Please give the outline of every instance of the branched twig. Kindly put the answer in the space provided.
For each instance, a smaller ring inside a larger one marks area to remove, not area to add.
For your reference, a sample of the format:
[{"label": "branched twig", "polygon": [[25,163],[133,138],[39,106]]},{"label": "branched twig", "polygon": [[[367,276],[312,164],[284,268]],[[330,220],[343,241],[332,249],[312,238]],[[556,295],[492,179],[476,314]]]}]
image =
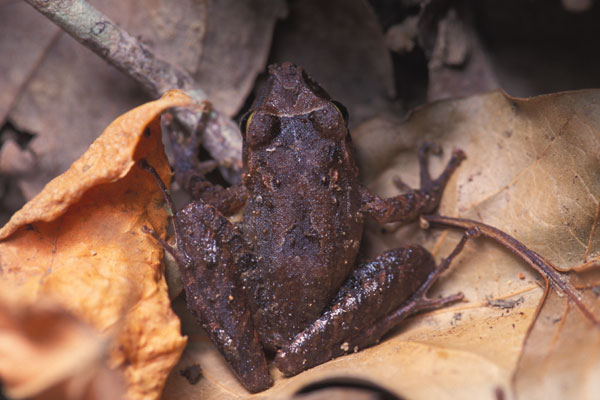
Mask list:
[{"label": "branched twig", "polygon": [[[139,83],[152,97],[158,97],[170,89],[182,89],[199,102],[206,99],[206,94],[196,86],[195,81],[189,73],[158,57],[138,40],[84,0],[24,0],[74,38]],[[237,125],[231,119],[214,110],[203,134],[203,145],[216,160],[235,169],[240,168],[241,139]],[[186,130],[185,135],[193,134],[199,120],[188,114],[180,119]]]}]

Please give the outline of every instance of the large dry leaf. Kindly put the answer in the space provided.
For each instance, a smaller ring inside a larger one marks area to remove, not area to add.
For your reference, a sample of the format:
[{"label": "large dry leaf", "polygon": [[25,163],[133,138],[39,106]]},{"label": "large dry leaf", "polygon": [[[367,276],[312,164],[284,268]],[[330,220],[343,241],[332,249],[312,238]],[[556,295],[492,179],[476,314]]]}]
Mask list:
[{"label": "large dry leaf", "polygon": [[170,92],[161,99],[139,107],[116,119],[67,172],[51,181],[42,192],[23,207],[0,231],[0,283],[15,287],[21,298],[31,301],[48,299],[62,306],[111,339],[110,366],[123,372],[128,388],[128,398],[157,398],[161,393],[166,376],[177,361],[186,341],[180,334],[179,321],[171,311],[162,265],[162,250],[153,239],[140,230],[144,224],[164,233],[167,222],[161,194],[153,178],[135,163],[145,157],[159,172],[165,181],[170,175],[170,169],[163,150],[158,117],[166,108],[188,105],[191,100],[180,92]]},{"label": "large dry leaf", "polygon": [[[439,173],[453,147],[463,148],[468,157],[450,181],[440,210],[442,214],[479,220],[503,229],[561,267],[575,266],[598,257],[599,244],[594,229],[598,213],[600,132],[600,91],[587,91],[544,96],[530,99],[513,99],[498,91],[457,101],[440,102],[417,110],[403,125],[384,118],[373,119],[355,130],[353,137],[357,146],[365,183],[378,194],[390,196],[398,193],[391,180],[399,176],[413,186],[418,184],[417,147],[424,139],[441,143],[447,156],[430,158],[433,172]],[[497,244],[482,238],[471,241],[441,282],[434,289],[434,294],[465,293],[465,302],[411,319],[378,346],[329,362],[289,379],[274,371],[275,386],[261,395],[266,397],[291,395],[306,385],[330,378],[363,378],[402,396],[413,399],[502,398],[586,398],[597,392],[600,333],[578,310],[553,292],[535,319],[544,292],[543,281],[522,261]],[[195,323],[183,321],[190,334],[190,342],[180,362],[169,378],[165,394],[166,399],[233,398],[248,396],[212,345],[191,326]],[[435,230],[423,231],[414,225],[395,229],[370,224],[364,248],[371,255],[407,242],[423,243],[439,258],[448,255],[460,237],[460,232]],[[599,300],[591,289],[599,280],[592,275],[573,277],[572,283],[584,289],[585,303],[598,314]],[[200,363],[203,375],[195,386],[179,374],[181,369]]]}]

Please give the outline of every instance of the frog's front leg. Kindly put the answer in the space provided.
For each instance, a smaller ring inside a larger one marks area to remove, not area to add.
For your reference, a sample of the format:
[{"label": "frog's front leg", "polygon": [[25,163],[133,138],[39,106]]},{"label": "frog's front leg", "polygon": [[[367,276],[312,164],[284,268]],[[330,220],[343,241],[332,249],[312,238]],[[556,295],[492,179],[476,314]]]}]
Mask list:
[{"label": "frog's front leg", "polygon": [[198,126],[187,136],[182,133],[186,131],[167,112],[161,121],[163,130],[167,133],[173,155],[173,167],[175,179],[183,190],[190,194],[194,200],[200,200],[213,206],[226,215],[231,215],[238,211],[245,205],[248,195],[246,188],[242,185],[238,184],[228,187],[224,187],[214,184],[205,178],[205,175],[220,165],[214,160],[199,162],[198,155],[201,142],[201,138],[205,131],[212,111],[212,106],[210,102],[204,101],[194,110],[187,110],[191,112],[197,112],[200,116]]},{"label": "frog's front leg", "polygon": [[468,239],[479,235],[478,230],[474,229],[467,232],[452,253],[436,267],[432,255],[420,246],[414,245],[388,251],[371,262],[359,266],[334,299],[330,308],[316,321],[297,335],[290,344],[278,351],[275,361],[278,368],[287,376],[291,376],[336,357],[358,350],[376,343],[383,336],[407,317],[422,310],[438,308],[463,298],[462,293],[441,298],[431,299],[426,297],[426,293],[442,272],[448,268],[451,262],[460,252]]},{"label": "frog's front leg", "polygon": [[444,188],[452,173],[466,157],[461,150],[453,151],[451,158],[441,175],[435,180],[431,178],[427,165],[427,153],[431,150],[440,153],[439,147],[431,143],[425,143],[419,147],[420,181],[420,189],[409,190],[405,193],[394,197],[383,199],[363,188],[362,195],[362,211],[375,219],[380,223],[395,222],[408,222],[416,220],[420,215],[434,212],[439,205]]},{"label": "frog's front leg", "polygon": [[[253,267],[254,259],[247,250],[242,236],[238,229],[214,207],[201,201],[196,201],[189,204],[172,218],[177,245],[176,249],[172,247],[153,231],[144,227],[177,261],[185,290],[188,307],[196,317],[245,387],[253,393],[264,390],[272,385],[265,356],[253,323],[253,319],[238,277],[244,269]],[[174,208],[171,198],[164,184],[153,168],[142,162],[142,167],[154,175],[172,212]]]}]

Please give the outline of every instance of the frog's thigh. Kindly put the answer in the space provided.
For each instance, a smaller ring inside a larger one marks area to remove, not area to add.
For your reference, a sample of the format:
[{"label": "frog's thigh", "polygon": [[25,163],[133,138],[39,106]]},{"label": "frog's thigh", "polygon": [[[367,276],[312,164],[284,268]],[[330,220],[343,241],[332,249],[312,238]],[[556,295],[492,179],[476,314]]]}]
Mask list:
[{"label": "frog's thigh", "polygon": [[[316,321],[296,336],[292,342],[278,353],[276,360],[277,367],[287,375],[293,375],[335,357],[340,354],[340,346],[344,346],[346,339],[352,337],[371,326],[377,321],[401,306],[424,282],[436,266],[432,256],[428,251],[417,245],[413,245],[387,251],[368,263],[360,264],[335,297],[330,308]],[[350,350],[341,348],[342,353]]]},{"label": "frog's thigh", "polygon": [[264,390],[272,384],[264,354],[253,324],[252,316],[239,280],[239,272],[240,264],[248,261],[243,240],[238,229],[213,207],[201,202],[193,202],[176,214],[179,234],[178,243],[179,250],[185,253],[184,265],[179,265],[186,293],[188,306],[198,319],[211,339],[223,355],[246,388],[252,392]]}]

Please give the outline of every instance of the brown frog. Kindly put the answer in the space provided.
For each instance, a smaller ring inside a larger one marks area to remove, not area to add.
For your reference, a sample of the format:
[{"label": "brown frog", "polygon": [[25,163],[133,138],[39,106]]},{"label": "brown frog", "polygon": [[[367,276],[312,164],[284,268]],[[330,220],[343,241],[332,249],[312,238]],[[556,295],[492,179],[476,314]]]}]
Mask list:
[{"label": "brown frog", "polygon": [[[432,300],[424,296],[427,290],[463,246],[467,235],[452,255],[436,267],[432,255],[417,244],[388,251],[370,262],[356,263],[365,217],[371,216],[381,223],[413,221],[421,215],[435,211],[448,178],[464,157],[461,151],[454,152],[445,170],[438,179],[431,179],[426,166],[426,154],[431,145],[422,146],[419,153],[421,168],[421,188],[389,199],[383,199],[371,193],[360,184],[348,128],[348,116],[343,106],[335,101],[297,65],[285,63],[270,67],[268,80],[242,123],[244,172],[241,185],[224,189],[210,184],[200,175],[190,174],[186,162],[175,166],[176,173],[183,177],[196,199],[177,213],[173,220],[178,249],[173,248],[147,229],[176,260],[180,268],[189,307],[246,388],[252,392],[264,390],[272,384],[264,351],[275,353],[275,364],[286,375],[293,375],[332,358],[371,345],[408,315],[424,309],[436,308],[461,298],[461,294]],[[236,226],[224,217],[245,205],[242,222]],[[172,209],[172,203],[163,185],[159,182]]]}]

